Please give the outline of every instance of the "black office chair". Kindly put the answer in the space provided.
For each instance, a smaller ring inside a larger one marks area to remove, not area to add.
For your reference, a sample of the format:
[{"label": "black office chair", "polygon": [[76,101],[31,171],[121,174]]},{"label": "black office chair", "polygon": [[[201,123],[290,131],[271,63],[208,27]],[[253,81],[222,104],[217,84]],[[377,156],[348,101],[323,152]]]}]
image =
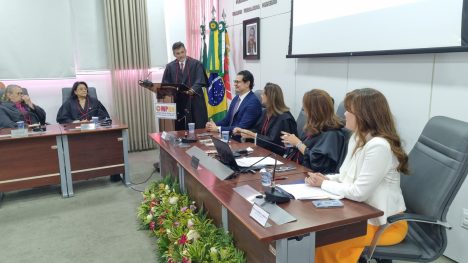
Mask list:
[{"label": "black office chair", "polygon": [[[254,93],[256,97],[257,97],[261,104],[262,101],[261,96],[263,92],[263,90],[261,89],[257,90],[255,90]],[[264,107],[262,103],[262,109],[266,108]]]},{"label": "black office chair", "polygon": [[[389,217],[386,225],[381,226],[374,239],[372,245],[365,250],[363,254],[366,259],[375,258],[377,262],[391,262],[391,260],[400,260],[418,262],[431,262],[442,256],[447,244],[446,230],[451,228],[446,221],[446,215],[453,200],[464,181],[468,171],[468,123],[445,117],[437,116],[429,120],[417,142],[409,154],[409,161],[410,175],[401,175],[401,186],[407,209],[405,213]],[[399,244],[391,246],[375,246],[380,234],[391,224],[401,220],[408,220],[409,229],[406,238]]]},{"label": "black office chair", "polygon": [[336,113],[336,114],[341,120],[344,125],[345,123],[345,114],[344,114],[346,110],[345,109],[344,105],[344,101],[341,101],[339,105],[338,106]]},{"label": "black office chair", "polygon": [[306,120],[305,117],[304,109],[302,107],[301,110],[296,120],[298,134],[298,138],[303,138],[304,134],[304,128]]},{"label": "black office chair", "polygon": [[[62,103],[63,103],[67,100],[68,100],[71,94],[71,92],[72,88],[71,88],[65,87],[67,88],[62,88]],[[94,87],[88,87],[88,94],[89,96],[94,98],[97,99],[97,95],[96,90]]]}]

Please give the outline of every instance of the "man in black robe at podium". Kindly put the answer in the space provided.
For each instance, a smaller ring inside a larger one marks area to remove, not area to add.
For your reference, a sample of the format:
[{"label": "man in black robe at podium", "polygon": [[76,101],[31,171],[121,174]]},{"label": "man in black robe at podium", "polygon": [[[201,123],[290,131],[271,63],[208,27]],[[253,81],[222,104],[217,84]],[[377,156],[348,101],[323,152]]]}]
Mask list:
[{"label": "man in black robe at podium", "polygon": [[205,128],[205,125],[208,120],[206,107],[203,90],[207,83],[207,77],[201,62],[186,55],[186,50],[184,44],[181,42],[175,42],[172,47],[173,53],[176,58],[175,60],[167,64],[162,80],[162,84],[183,84],[192,89],[186,93],[178,92],[174,98],[177,108],[177,119],[175,122],[175,130],[188,130],[186,124],[193,122],[196,129]]}]

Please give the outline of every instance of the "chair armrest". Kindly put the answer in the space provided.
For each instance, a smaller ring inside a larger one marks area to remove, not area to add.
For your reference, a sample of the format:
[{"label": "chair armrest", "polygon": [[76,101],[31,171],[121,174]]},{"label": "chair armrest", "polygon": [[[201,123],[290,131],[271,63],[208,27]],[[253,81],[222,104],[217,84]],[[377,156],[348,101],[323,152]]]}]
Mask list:
[{"label": "chair armrest", "polygon": [[392,224],[402,220],[425,223],[440,225],[446,227],[447,229],[451,229],[452,228],[447,222],[443,222],[434,218],[422,215],[409,213],[400,213],[402,214],[398,214],[388,217],[387,220],[388,224]]},{"label": "chair armrest", "polygon": [[371,262],[371,260],[380,237],[385,230],[387,228],[391,225],[399,221],[404,220],[411,222],[416,222],[427,223],[431,224],[440,225],[446,228],[450,229],[452,228],[447,222],[443,222],[434,218],[422,215],[409,213],[402,213],[387,217],[387,224],[380,226],[378,231],[375,234],[371,243],[368,250],[368,254],[366,256],[367,262]]}]

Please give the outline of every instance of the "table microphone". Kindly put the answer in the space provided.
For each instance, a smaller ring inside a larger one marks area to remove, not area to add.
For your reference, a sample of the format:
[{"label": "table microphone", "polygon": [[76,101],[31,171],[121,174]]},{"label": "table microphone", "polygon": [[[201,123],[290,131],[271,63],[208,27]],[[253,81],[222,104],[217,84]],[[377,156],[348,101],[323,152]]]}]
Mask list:
[{"label": "table microphone", "polygon": [[291,198],[292,197],[288,194],[283,192],[282,190],[276,189],[275,180],[275,176],[277,163],[277,159],[275,157],[275,163],[273,171],[271,186],[270,187],[266,187],[265,192],[265,200],[272,203],[278,203],[276,204],[282,203],[289,202]]},{"label": "table microphone", "polygon": [[186,113],[187,115],[188,111],[189,110],[185,109],[186,114],[182,117],[178,119],[177,118],[177,122],[183,121],[181,120],[184,119],[184,123],[185,135],[184,137],[180,137],[179,140],[183,143],[193,143],[199,141],[194,137],[195,138],[190,138],[188,137],[187,124],[187,118]]},{"label": "table microphone", "polygon": [[[97,114],[98,114],[105,111],[103,110],[102,109],[101,104],[98,104],[94,109],[92,107],[92,106],[87,108],[90,109],[92,109],[84,114],[83,113],[80,117],[80,121],[81,119],[85,119],[87,120],[91,113],[95,113],[97,110]],[[99,124],[102,126],[108,126],[112,125],[112,119],[107,117],[99,121]]]}]

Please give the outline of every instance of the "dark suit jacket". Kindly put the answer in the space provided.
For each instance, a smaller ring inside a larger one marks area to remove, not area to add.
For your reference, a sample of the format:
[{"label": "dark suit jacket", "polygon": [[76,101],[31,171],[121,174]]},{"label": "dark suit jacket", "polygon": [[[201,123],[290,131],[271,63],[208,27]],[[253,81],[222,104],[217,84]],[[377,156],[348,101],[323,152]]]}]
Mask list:
[{"label": "dark suit jacket", "polygon": [[[239,95],[235,96],[231,103],[229,108],[228,113],[223,120],[216,122],[216,126],[221,126],[221,131],[231,131],[236,127],[245,129],[249,129],[253,128],[255,124],[262,114],[262,110],[261,103],[251,90],[241,103],[239,107],[237,112],[234,114],[234,108],[239,99]],[[230,124],[231,116],[234,115],[232,124]]]}]

